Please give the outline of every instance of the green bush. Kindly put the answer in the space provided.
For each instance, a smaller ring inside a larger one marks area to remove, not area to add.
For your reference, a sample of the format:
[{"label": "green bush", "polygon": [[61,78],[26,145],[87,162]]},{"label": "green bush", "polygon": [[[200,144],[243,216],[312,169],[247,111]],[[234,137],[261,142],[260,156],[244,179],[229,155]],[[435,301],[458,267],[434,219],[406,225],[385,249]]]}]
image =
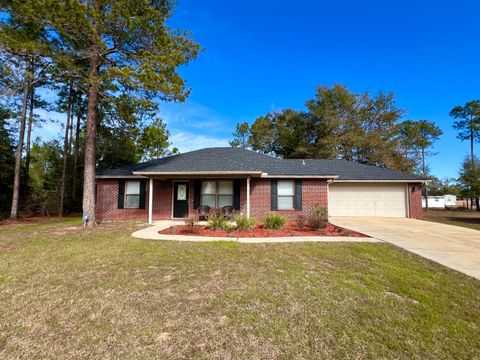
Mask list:
[{"label": "green bush", "polygon": [[285,225],[286,221],[285,217],[279,214],[274,213],[270,213],[265,219],[265,227],[269,229],[279,229],[283,227]]},{"label": "green bush", "polygon": [[252,219],[250,219],[243,215],[239,215],[241,216],[237,216],[235,219],[237,225],[237,229],[242,230],[249,230],[255,227],[255,221]]},{"label": "green bush", "polygon": [[216,214],[210,217],[209,218],[208,223],[210,227],[214,230],[229,230],[231,227],[229,220],[224,215],[220,214]]},{"label": "green bush", "polygon": [[316,204],[312,209],[309,218],[309,224],[315,229],[319,229],[324,228],[327,226],[328,220],[328,212],[327,208],[319,204]]}]

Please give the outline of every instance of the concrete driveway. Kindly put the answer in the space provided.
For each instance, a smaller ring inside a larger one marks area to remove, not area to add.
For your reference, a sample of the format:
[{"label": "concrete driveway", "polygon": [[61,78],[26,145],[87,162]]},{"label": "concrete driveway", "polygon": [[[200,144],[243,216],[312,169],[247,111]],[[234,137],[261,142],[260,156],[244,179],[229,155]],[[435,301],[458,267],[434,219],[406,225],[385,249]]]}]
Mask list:
[{"label": "concrete driveway", "polygon": [[461,227],[419,220],[400,218],[347,217],[334,217],[329,220],[339,226],[359,232],[395,245],[443,265],[464,273],[480,280],[480,231]]}]

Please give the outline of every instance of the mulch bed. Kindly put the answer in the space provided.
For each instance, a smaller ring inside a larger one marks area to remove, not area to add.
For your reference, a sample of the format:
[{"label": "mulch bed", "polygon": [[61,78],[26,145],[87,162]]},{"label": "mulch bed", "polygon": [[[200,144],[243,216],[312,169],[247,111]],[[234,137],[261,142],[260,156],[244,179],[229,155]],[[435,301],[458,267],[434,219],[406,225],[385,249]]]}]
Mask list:
[{"label": "mulch bed", "polygon": [[213,237],[250,237],[254,238],[259,237],[279,237],[302,236],[336,236],[359,237],[368,237],[366,235],[342,228],[329,223],[326,228],[317,230],[307,226],[300,228],[293,224],[288,224],[281,229],[268,229],[261,225],[257,225],[256,229],[246,230],[234,230],[229,232],[222,230],[214,230],[203,225],[195,225],[192,233],[187,225],[179,225],[159,231],[160,234],[171,235],[187,235]]}]

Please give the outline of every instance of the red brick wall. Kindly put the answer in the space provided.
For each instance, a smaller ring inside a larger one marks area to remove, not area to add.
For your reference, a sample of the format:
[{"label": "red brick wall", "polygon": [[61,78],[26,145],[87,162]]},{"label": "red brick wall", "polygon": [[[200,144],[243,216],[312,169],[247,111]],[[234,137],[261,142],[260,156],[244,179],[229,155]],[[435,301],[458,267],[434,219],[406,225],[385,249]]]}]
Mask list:
[{"label": "red brick wall", "polygon": [[408,193],[409,215],[410,218],[420,219],[423,217],[422,202],[422,190],[421,192],[422,187],[421,183],[409,183],[408,186]]},{"label": "red brick wall", "polygon": [[[133,220],[148,221],[148,198],[149,185],[148,180],[146,186],[147,192],[145,209],[118,209],[118,179],[97,179],[97,219],[102,220]],[[327,184],[326,180],[318,179],[302,179],[302,211],[288,210],[280,210],[275,212],[285,215],[289,220],[294,220],[299,214],[308,215],[314,205],[319,204],[328,207]],[[270,195],[271,197],[270,179],[251,179],[251,199],[250,203],[251,215],[254,219],[261,221],[265,216],[271,212]],[[154,180],[153,187],[153,220],[172,219],[172,180],[166,181]],[[408,185],[409,214],[411,218],[421,219],[423,215],[421,200],[421,184],[413,183]],[[246,180],[242,178],[240,189],[241,214],[246,214]],[[194,195],[193,180],[189,180],[189,208],[190,214],[196,214],[193,207]]]},{"label": "red brick wall", "polygon": [[[149,183],[146,184],[147,193],[146,198],[146,205],[145,209],[118,209],[118,187],[119,179],[97,179],[97,218],[100,220],[135,220],[148,221],[148,199]],[[325,180],[307,179],[302,181],[302,211],[288,210],[280,210],[276,213],[280,213],[293,220],[300,214],[307,215],[311,209],[313,205],[319,203],[327,207],[327,185]],[[154,180],[153,187],[153,220],[171,219],[172,215],[172,198],[173,180],[166,181]],[[267,214],[271,212],[270,195],[270,179],[251,179],[251,216],[261,221]],[[240,213],[246,214],[246,179],[242,179],[240,189]],[[193,208],[194,196],[194,189],[193,180],[189,180],[189,208],[190,214],[195,214],[195,209]]]},{"label": "red brick wall", "polygon": [[148,181],[147,184],[147,188],[146,205],[145,209],[118,209],[118,189],[119,179],[97,179],[96,184],[97,184],[96,199],[96,215],[98,220],[141,220],[148,221]]},{"label": "red brick wall", "polygon": [[[316,204],[320,204],[326,207],[328,206],[327,185],[326,180],[320,179],[302,179],[302,211],[288,210],[279,210],[274,212],[284,215],[290,220],[295,220],[298,215],[302,214],[306,216],[311,212],[312,207]],[[271,213],[271,179],[251,179],[251,216],[257,220],[262,220],[267,214]]]}]

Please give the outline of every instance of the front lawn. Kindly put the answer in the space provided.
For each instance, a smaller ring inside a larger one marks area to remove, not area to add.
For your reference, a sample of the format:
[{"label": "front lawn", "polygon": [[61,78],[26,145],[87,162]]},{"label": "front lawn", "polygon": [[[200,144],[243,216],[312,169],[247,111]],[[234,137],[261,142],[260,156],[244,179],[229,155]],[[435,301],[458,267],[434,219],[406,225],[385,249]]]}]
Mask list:
[{"label": "front lawn", "polygon": [[272,359],[319,359],[402,358],[435,359],[448,358],[471,359],[480,356],[480,282],[389,245],[368,243],[242,244],[231,242],[198,243],[149,241],[131,238],[129,234],[140,227],[134,223],[106,224],[94,230],[81,230],[77,226],[81,219],[70,218],[62,220],[46,220],[0,226],[0,358],[93,358]]}]

